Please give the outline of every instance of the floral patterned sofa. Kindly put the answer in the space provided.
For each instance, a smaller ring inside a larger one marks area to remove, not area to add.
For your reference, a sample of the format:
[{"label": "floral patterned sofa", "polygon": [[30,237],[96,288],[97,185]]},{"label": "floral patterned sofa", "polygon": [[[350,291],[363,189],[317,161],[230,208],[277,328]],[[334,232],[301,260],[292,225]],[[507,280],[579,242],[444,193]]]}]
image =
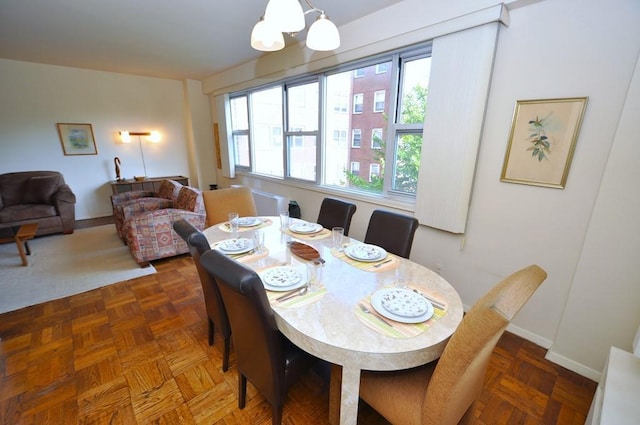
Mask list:
[{"label": "floral patterned sofa", "polygon": [[141,190],[132,191],[111,195],[111,200],[113,212],[113,217],[117,232],[122,241],[126,243],[125,236],[123,232],[124,220],[123,208],[126,206],[134,206],[128,210],[131,215],[136,212],[142,212],[155,209],[170,208],[173,206],[173,202],[177,199],[179,192],[183,185],[173,180],[166,179],[162,181],[157,193]]},{"label": "floral patterned sofa", "polygon": [[173,200],[170,207],[161,207],[162,203],[144,202],[133,203],[122,206],[122,230],[125,242],[128,246],[135,261],[143,267],[148,266],[150,261],[173,256],[189,252],[189,247],[184,241],[173,229],[173,222],[183,219],[190,223],[200,231],[204,230],[206,217],[202,192],[198,189],[182,185],[174,202]]}]

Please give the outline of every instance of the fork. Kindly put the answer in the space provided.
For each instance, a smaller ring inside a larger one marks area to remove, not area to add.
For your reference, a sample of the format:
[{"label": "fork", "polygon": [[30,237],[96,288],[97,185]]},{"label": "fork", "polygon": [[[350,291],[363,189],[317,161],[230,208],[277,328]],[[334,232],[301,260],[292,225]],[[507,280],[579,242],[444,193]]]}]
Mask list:
[{"label": "fork", "polygon": [[394,326],[386,320],[384,319],[374,312],[368,309],[363,303],[359,303],[358,305],[363,313],[371,315],[376,318],[383,323],[390,327]]}]

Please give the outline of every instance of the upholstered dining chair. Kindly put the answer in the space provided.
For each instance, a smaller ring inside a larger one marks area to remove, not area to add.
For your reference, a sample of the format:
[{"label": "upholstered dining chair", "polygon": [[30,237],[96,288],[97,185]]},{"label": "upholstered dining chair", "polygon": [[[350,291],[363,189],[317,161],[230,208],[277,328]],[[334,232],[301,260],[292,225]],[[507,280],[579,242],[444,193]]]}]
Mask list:
[{"label": "upholstered dining chair", "polygon": [[238,373],[238,405],[240,409],[245,408],[247,379],[251,382],[272,406],[272,425],[281,425],[283,406],[287,391],[294,382],[315,363],[317,359],[294,345],[278,330],[274,314],[270,305],[260,277],[253,270],[215,250],[208,250],[200,259],[201,263],[218,285],[230,320]]},{"label": "upholstered dining chair", "polygon": [[208,342],[210,346],[214,344],[214,332],[216,326],[224,341],[223,361],[222,366],[223,373],[228,370],[229,362],[231,335],[231,330],[226,310],[219,289],[208,273],[203,267],[200,262],[201,255],[211,249],[205,235],[184,219],[174,222],[173,227],[175,231],[187,244],[192,258],[199,276],[203,292],[208,320]]},{"label": "upholstered dining chair", "polygon": [[512,319],[546,278],[546,272],[537,265],[531,265],[512,274],[496,285],[474,304],[448,342],[440,358],[436,361],[417,368],[394,372],[364,372],[361,376],[360,397],[393,424],[447,425],[472,423],[475,402],[481,391],[486,369],[494,347]]},{"label": "upholstered dining chair", "polygon": [[344,228],[344,235],[347,236],[349,231],[352,218],[356,210],[356,206],[357,205],[332,198],[324,198],[321,205],[317,221],[317,223],[330,230],[334,227],[340,227]]},{"label": "upholstered dining chair", "polygon": [[228,221],[228,213],[233,212],[237,212],[240,217],[250,217],[258,215],[253,195],[249,187],[242,186],[216,190],[203,191],[205,208],[207,216],[207,227],[224,222]]},{"label": "upholstered dining chair", "polygon": [[374,210],[370,218],[365,236],[364,243],[377,245],[394,254],[409,259],[415,232],[418,226],[418,221],[416,218],[393,212],[378,210]]}]

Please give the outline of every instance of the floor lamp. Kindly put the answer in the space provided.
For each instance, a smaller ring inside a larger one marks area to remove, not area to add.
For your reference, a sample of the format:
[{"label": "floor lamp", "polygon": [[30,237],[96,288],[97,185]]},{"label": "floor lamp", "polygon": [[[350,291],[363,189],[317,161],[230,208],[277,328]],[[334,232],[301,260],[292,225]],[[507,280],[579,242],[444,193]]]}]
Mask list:
[{"label": "floor lamp", "polygon": [[149,141],[153,143],[158,143],[160,139],[160,135],[158,131],[142,132],[138,132],[120,131],[119,133],[121,137],[122,143],[131,143],[131,136],[137,136],[138,138],[141,156],[143,165],[144,173],[143,179],[147,177],[147,173],[146,166],[142,144],[142,136],[148,137]]}]

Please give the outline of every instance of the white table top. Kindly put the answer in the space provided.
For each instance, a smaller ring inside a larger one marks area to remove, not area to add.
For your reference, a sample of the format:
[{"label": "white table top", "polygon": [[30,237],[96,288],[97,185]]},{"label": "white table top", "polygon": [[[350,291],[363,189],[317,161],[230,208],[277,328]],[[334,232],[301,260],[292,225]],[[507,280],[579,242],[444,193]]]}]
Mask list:
[{"label": "white table top", "polygon": [[[281,231],[278,217],[265,217],[273,224],[254,228],[241,228],[240,237],[251,237],[256,229],[264,231],[268,255],[261,258],[250,256],[237,259],[257,271],[284,264],[301,265],[307,263],[291,253],[286,243],[292,240],[298,240],[317,249],[326,262],[322,274],[322,283],[327,289],[326,295],[311,304],[293,308],[280,307],[276,304],[272,304],[279,328],[290,340],[307,352],[343,368],[340,419],[341,424],[356,424],[360,370],[398,370],[422,365],[438,358],[450,337],[462,319],[463,307],[460,297],[452,286],[438,274],[416,263],[398,257],[391,267],[383,267],[375,271],[364,271],[334,256],[331,252],[332,238],[323,234],[312,237],[301,235],[293,238],[290,233]],[[354,313],[354,308],[362,298],[386,286],[395,284],[397,267],[402,267],[405,283],[436,296],[447,305],[446,314],[420,335],[409,338],[392,338],[372,329],[361,322]],[[224,225],[215,225],[203,231],[211,245],[232,236]]]}]

